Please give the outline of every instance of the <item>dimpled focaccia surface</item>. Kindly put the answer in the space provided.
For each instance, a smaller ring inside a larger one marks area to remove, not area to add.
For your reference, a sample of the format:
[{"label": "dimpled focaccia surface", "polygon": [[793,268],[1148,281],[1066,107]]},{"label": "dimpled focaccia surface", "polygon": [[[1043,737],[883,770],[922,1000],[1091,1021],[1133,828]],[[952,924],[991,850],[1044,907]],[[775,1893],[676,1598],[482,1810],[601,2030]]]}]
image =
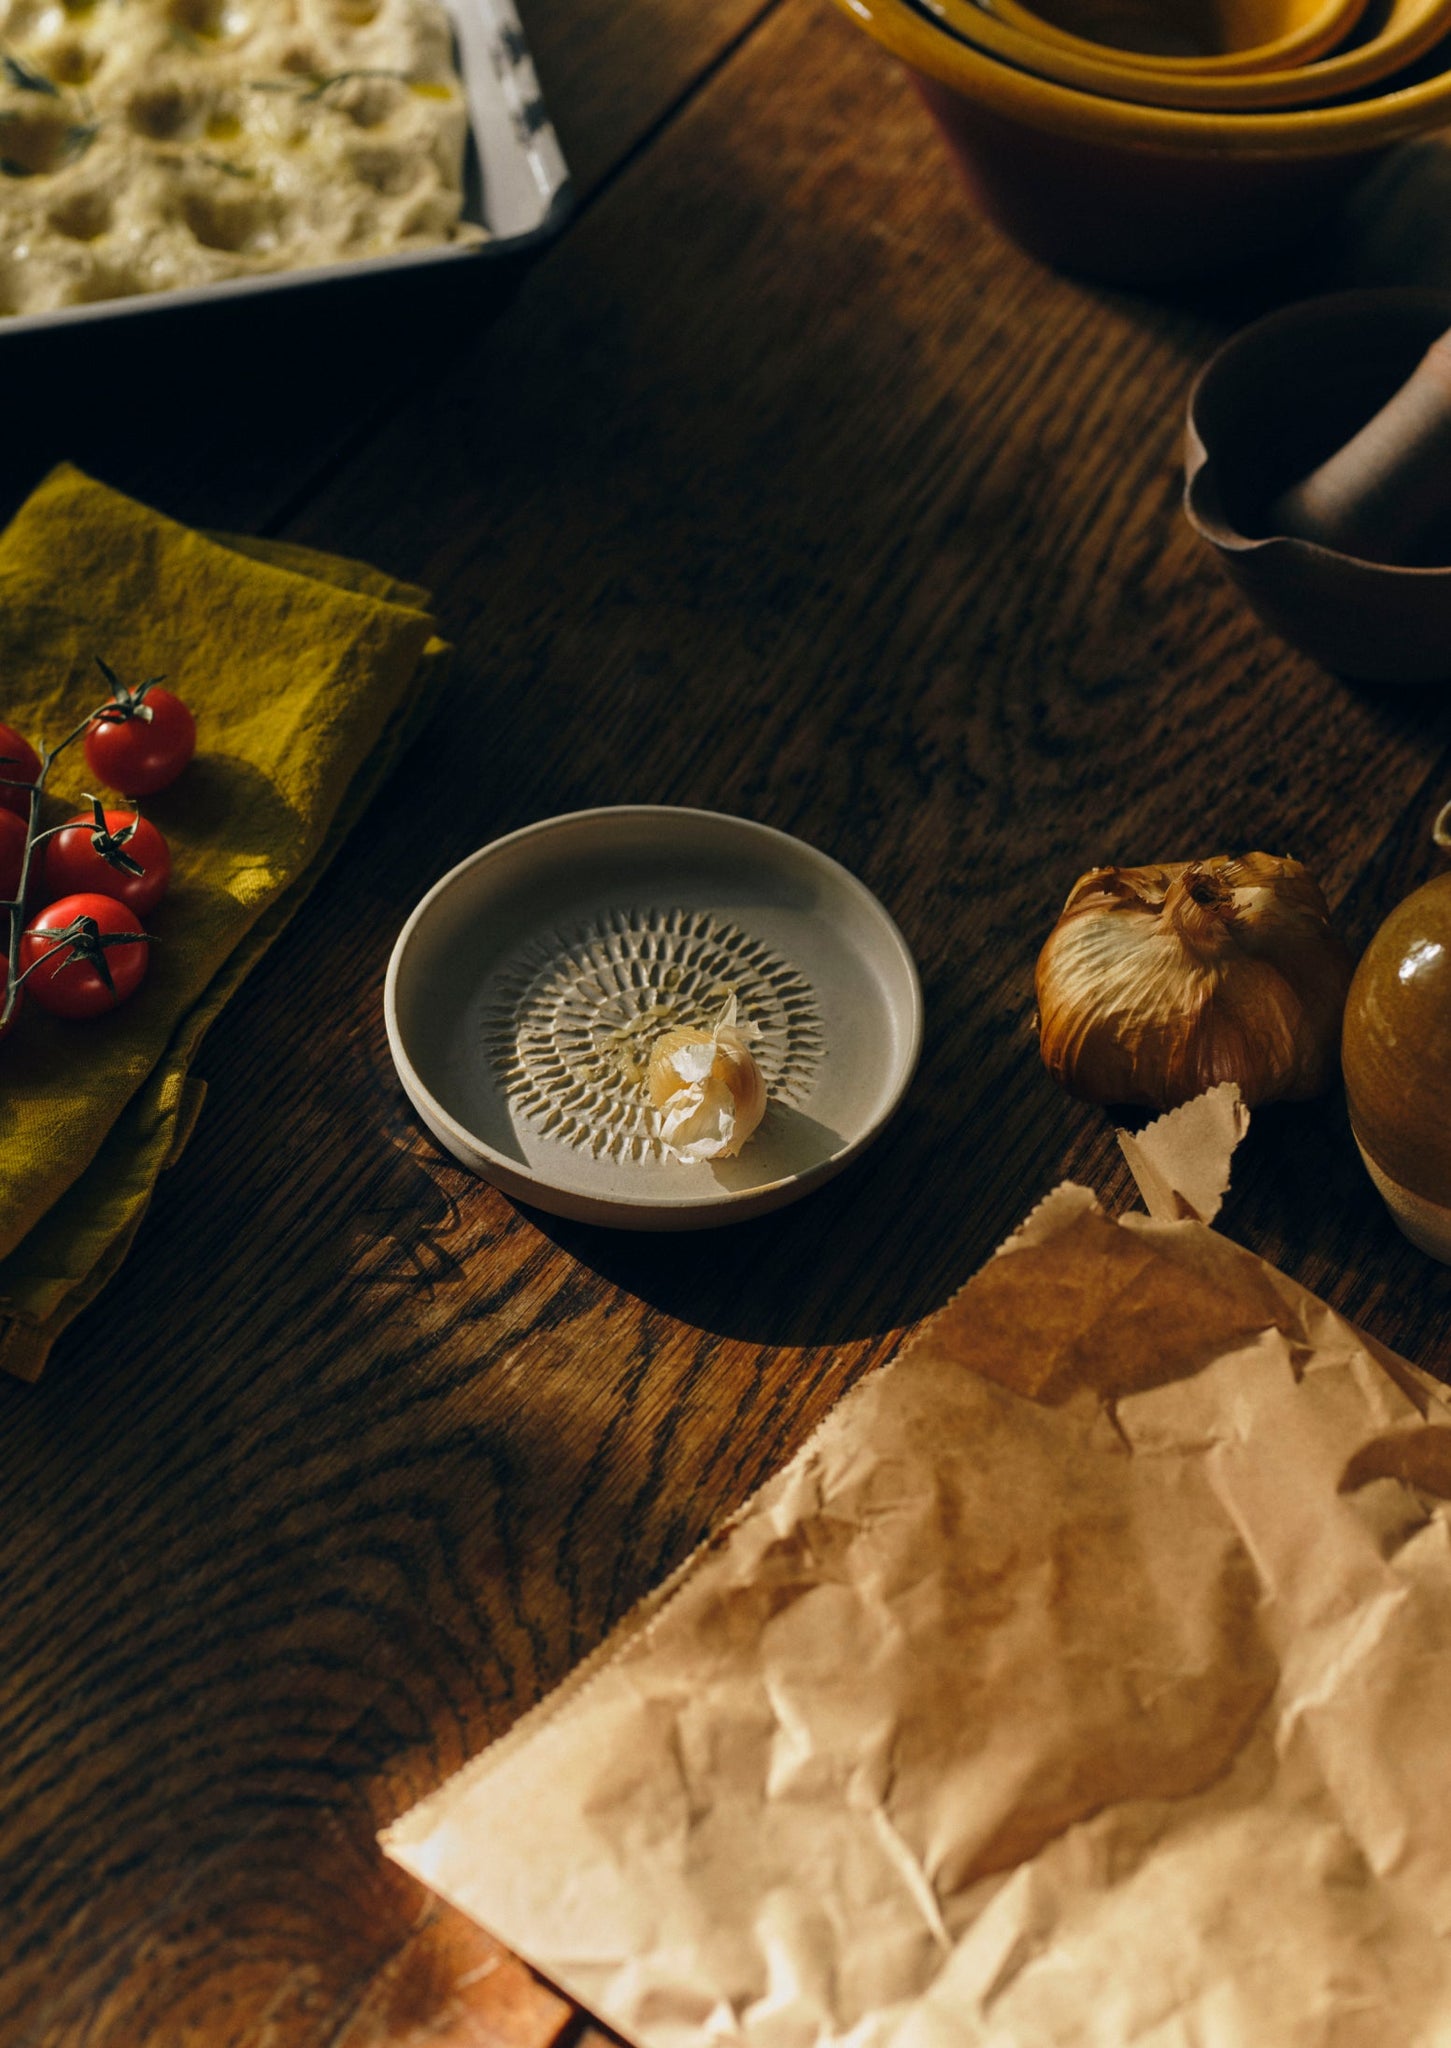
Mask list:
[{"label": "dimpled focaccia surface", "polygon": [[482,230],[460,220],[467,113],[446,13],[434,0],[0,0],[0,317],[481,237]]}]

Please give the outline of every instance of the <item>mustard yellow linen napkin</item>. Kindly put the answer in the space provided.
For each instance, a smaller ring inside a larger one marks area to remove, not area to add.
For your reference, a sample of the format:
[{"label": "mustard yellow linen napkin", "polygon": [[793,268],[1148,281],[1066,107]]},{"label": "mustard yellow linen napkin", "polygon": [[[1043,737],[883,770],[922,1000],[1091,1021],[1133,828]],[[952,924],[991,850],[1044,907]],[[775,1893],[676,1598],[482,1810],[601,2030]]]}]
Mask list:
[{"label": "mustard yellow linen napkin", "polygon": [[[130,683],[162,671],[197,716],[197,756],[177,783],[142,806],[168,837],[174,862],[170,893],[147,924],[157,937],[143,989],[112,1016],[66,1024],[27,1005],[0,1053],[0,1368],[35,1379],[58,1335],[117,1270],[139,1226],[157,1178],[187,1141],[204,1091],[187,1073],[205,1028],[303,899],[425,717],[448,653],[433,631],[425,592],[360,565],[274,542],[200,535],[65,467],[41,485],[0,538],[0,716],[38,743],[52,744],[107,695],[93,659],[99,653]],[[62,817],[92,783],[79,743],[52,771],[46,822]]]}]

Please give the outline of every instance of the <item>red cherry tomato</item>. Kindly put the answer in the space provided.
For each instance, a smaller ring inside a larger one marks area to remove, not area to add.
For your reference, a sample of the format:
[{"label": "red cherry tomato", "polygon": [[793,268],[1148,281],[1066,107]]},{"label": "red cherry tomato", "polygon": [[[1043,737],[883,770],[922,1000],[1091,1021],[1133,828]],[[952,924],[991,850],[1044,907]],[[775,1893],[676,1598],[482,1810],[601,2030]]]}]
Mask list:
[{"label": "red cherry tomato", "polygon": [[19,894],[28,829],[27,822],[10,809],[0,809],[0,901],[14,901]]},{"label": "red cherry tomato", "polygon": [[154,793],[169,786],[191,759],[195,748],[195,723],[187,706],[174,694],[152,683],[134,692],[126,691],[99,713],[88,728],[84,744],[86,757],[94,773],[109,786],[131,797]]},{"label": "red cherry tomato", "polygon": [[167,892],[170,870],[170,856],[165,838],[153,824],[137,815],[120,809],[103,809],[96,800],[91,814],[79,813],[45,841],[43,874],[47,894],[94,893],[113,897],[144,919]]},{"label": "red cherry tomato", "polygon": [[21,968],[25,988],[39,1006],[54,1015],[74,1019],[95,1017],[114,1008],[132,994],[145,976],[149,948],[136,915],[114,898],[94,893],[73,894],[51,904],[29,924],[21,940]]},{"label": "red cherry tomato", "polygon": [[30,809],[30,799],[25,789],[13,787],[15,783],[33,784],[40,773],[42,764],[40,757],[26,739],[9,724],[0,723],[0,778],[0,807],[28,821]]}]

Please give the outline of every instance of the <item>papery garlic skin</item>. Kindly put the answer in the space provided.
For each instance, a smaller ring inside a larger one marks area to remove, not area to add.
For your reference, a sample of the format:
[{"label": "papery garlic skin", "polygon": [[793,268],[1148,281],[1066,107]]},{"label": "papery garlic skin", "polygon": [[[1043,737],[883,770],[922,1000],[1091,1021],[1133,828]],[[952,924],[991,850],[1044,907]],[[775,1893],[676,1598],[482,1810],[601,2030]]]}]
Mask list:
[{"label": "papery garlic skin", "polygon": [[691,1163],[734,1157],[758,1127],[767,1107],[767,1090],[747,1040],[758,1035],[757,1026],[738,1024],[736,999],[731,996],[710,1029],[682,1026],[663,1034],[652,1049],[647,1084],[652,1106],[664,1111],[660,1137],[677,1157]]},{"label": "papery garlic skin", "polygon": [[1050,1072],[1070,1093],[1094,1102],[1172,1108],[1222,1081],[1235,1080],[1249,1106],[1320,1095],[1335,1079],[1341,1019],[1351,974],[1350,957],[1331,925],[1323,893],[1305,868],[1294,860],[1259,853],[1131,868],[1103,868],[1080,877],[1040,955],[1036,974],[1040,1049]]}]

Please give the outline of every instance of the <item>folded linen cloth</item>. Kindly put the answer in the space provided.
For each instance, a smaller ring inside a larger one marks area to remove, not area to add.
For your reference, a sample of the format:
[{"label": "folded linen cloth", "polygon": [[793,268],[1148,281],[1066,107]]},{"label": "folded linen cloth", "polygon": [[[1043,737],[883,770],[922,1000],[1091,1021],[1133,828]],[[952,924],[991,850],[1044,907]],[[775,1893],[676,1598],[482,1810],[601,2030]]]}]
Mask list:
[{"label": "folded linen cloth", "polygon": [[[0,1148],[0,1366],[27,1380],[37,1377],[58,1334],[113,1276],[136,1233],[158,1176],[186,1144],[205,1090],[187,1072],[208,1024],[299,905],[427,715],[448,655],[426,611],[427,593],[361,565],[275,542],[198,534],[65,467],[51,474],[0,537],[0,716],[38,744],[53,744],[108,694],[94,662],[99,654],[130,684],[162,672],[197,716],[197,756],[179,780],[142,806],[169,839],[174,867],[169,895],[147,922],[157,939],[142,990],[116,1013],[90,1023],[65,1023],[26,1005],[0,1052],[6,1142]],[[47,783],[46,823],[63,818],[93,783],[79,742],[59,760]]]}]

